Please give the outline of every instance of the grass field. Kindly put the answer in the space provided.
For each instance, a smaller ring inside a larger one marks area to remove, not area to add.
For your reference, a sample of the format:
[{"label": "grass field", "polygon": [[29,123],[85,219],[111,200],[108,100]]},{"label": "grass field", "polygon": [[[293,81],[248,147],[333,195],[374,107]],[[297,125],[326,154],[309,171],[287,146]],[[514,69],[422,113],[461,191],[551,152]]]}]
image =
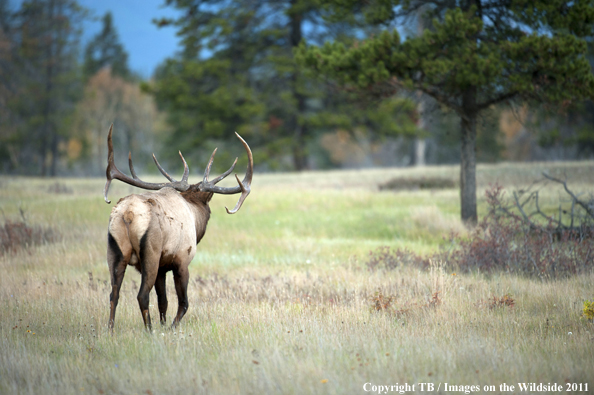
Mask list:
[{"label": "grass field", "polygon": [[[214,393],[363,394],[374,385],[415,384],[415,392],[422,392],[419,383],[432,383],[443,394],[445,385],[494,386],[498,394],[500,384],[527,383],[587,384],[589,392],[594,391],[594,325],[579,317],[583,300],[594,298],[594,274],[548,281],[513,276],[454,273],[447,262],[436,262],[429,272],[405,266],[389,272],[369,272],[364,264],[370,251],[382,246],[405,247],[423,254],[439,248],[450,229],[465,232],[459,221],[458,190],[379,192],[377,186],[395,176],[414,177],[429,175],[457,178],[458,167],[429,167],[425,169],[393,169],[254,175],[253,192],[237,215],[226,215],[224,205],[233,206],[237,197],[215,196],[211,204],[213,215],[190,268],[189,311],[176,331],[156,325],[152,334],[145,333],[136,298],[140,277],[136,270],[128,269],[118,309],[114,337],[107,332],[110,284],[106,261],[106,228],[111,207],[102,200],[103,179],[60,179],[0,178],[0,206],[6,219],[18,219],[22,208],[28,224],[50,227],[60,233],[61,241],[0,255],[0,394],[165,394]],[[478,170],[479,215],[485,212],[482,190],[496,181],[511,189],[527,186],[544,171],[560,176],[567,175],[574,191],[594,191],[594,162],[481,165]],[[396,298],[391,302],[402,315],[373,310],[377,292]],[[168,276],[169,322],[178,308],[172,278]],[[114,202],[135,189],[116,182],[109,196]],[[512,296],[515,306],[488,308],[492,297]],[[564,195],[552,185],[542,199],[551,205]],[[155,294],[151,293],[151,315],[158,317]],[[68,193],[49,192],[57,181]],[[438,290],[441,303],[433,305],[430,298]]]}]

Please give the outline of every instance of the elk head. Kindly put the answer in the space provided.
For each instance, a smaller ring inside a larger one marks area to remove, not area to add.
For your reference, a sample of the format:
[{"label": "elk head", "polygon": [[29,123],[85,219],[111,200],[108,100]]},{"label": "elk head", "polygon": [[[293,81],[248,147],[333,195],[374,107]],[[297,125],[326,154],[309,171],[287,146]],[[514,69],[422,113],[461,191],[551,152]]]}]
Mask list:
[{"label": "elk head", "polygon": [[151,183],[140,180],[136,174],[129,152],[129,164],[131,177],[124,174],[115,166],[112,136],[113,124],[108,133],[108,165],[106,171],[107,180],[104,190],[104,198],[107,203],[111,203],[107,196],[111,182],[115,179],[140,188],[157,192],[130,195],[120,200],[112,210],[109,221],[107,258],[111,276],[112,285],[109,328],[113,330],[120,289],[127,265],[134,266],[141,274],[141,284],[137,298],[146,329],[151,329],[151,323],[149,311],[149,294],[154,285],[157,295],[161,323],[165,324],[168,303],[165,288],[165,276],[168,271],[173,271],[176,291],[178,299],[178,311],[172,325],[178,325],[188,308],[187,288],[189,276],[188,267],[196,252],[196,246],[204,235],[210,215],[208,204],[214,194],[242,194],[233,210],[226,209],[229,214],[234,214],[239,210],[250,192],[253,173],[253,157],[248,144],[236,133],[247,153],[248,164],[245,176],[241,182],[236,174],[237,187],[220,187],[215,185],[232,172],[237,162],[237,157],[229,170],[209,181],[209,176],[216,150],[212,154],[205,170],[203,180],[195,184],[188,184],[189,168],[181,152],[179,154],[184,164],[184,172],[180,182],[174,179],[161,167],[153,153],[153,158],[157,167],[169,182],[165,183]]}]

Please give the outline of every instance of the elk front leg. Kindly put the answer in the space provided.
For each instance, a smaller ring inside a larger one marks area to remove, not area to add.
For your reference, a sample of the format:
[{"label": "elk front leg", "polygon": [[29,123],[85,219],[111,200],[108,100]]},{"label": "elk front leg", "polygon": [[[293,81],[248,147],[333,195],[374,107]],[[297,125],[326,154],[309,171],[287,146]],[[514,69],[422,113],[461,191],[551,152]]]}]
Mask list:
[{"label": "elk front leg", "polygon": [[172,327],[176,327],[179,323],[185,314],[187,310],[189,305],[187,295],[187,289],[189,277],[189,272],[187,267],[181,267],[174,270],[174,279],[176,291],[178,299],[178,309],[177,314],[173,322]]},{"label": "elk front leg", "polygon": [[160,269],[157,275],[157,278],[155,284],[155,288],[157,295],[158,301],[158,305],[160,316],[160,321],[162,325],[166,325],[166,314],[168,306],[168,302],[166,292],[166,270]]}]

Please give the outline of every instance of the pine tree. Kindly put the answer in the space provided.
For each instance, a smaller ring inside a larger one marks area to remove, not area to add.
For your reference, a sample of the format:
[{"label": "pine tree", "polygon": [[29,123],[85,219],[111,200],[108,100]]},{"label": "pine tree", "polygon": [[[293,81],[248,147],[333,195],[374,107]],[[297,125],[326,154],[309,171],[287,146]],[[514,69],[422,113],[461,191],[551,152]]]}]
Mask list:
[{"label": "pine tree", "polygon": [[388,0],[371,2],[356,0],[324,0],[325,6],[334,13],[335,18],[364,18],[368,24],[388,24],[412,15],[423,6],[427,11],[427,16],[433,20],[433,29],[427,29],[420,35],[402,40],[397,30],[386,30],[349,47],[335,41],[319,47],[302,44],[296,54],[298,61],[321,74],[331,77],[343,85],[365,91],[391,88],[421,91],[457,113],[461,124],[461,217],[466,223],[474,224],[477,220],[476,197],[476,127],[479,114],[494,104],[513,101],[533,101],[555,105],[565,105],[570,102],[592,96],[594,92],[594,79],[586,55],[586,43],[580,37],[593,34],[594,8],[590,0],[566,1],[537,1],[515,0],[501,1],[465,0],[457,2]]},{"label": "pine tree", "polygon": [[113,75],[127,79],[132,76],[127,63],[128,55],[119,40],[118,34],[113,24],[113,18],[111,13],[107,12],[102,19],[102,29],[87,45],[85,49],[84,60],[84,73],[87,80],[103,68],[109,66]]},{"label": "pine tree", "polygon": [[56,176],[60,154],[59,145],[68,130],[68,122],[81,91],[77,58],[80,33],[80,24],[85,15],[84,10],[74,0],[31,0],[22,2],[20,9],[14,14],[13,33],[10,38],[12,48],[10,62],[14,71],[11,75],[11,96],[6,104],[10,112],[14,131],[7,142],[11,157],[11,167],[23,173],[32,173],[36,167],[38,173],[44,176]]}]

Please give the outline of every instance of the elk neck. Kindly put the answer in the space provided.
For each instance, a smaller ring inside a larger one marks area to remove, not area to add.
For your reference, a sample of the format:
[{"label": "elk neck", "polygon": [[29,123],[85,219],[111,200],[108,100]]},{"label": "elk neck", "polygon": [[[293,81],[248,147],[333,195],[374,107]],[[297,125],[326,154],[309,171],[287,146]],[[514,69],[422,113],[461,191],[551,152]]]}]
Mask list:
[{"label": "elk neck", "polygon": [[197,237],[196,244],[201,240],[205,233],[207,224],[209,220],[211,212],[208,204],[212,198],[213,194],[212,192],[202,192],[191,188],[187,191],[179,193],[189,204],[190,208],[194,211],[195,217],[196,235]]}]

